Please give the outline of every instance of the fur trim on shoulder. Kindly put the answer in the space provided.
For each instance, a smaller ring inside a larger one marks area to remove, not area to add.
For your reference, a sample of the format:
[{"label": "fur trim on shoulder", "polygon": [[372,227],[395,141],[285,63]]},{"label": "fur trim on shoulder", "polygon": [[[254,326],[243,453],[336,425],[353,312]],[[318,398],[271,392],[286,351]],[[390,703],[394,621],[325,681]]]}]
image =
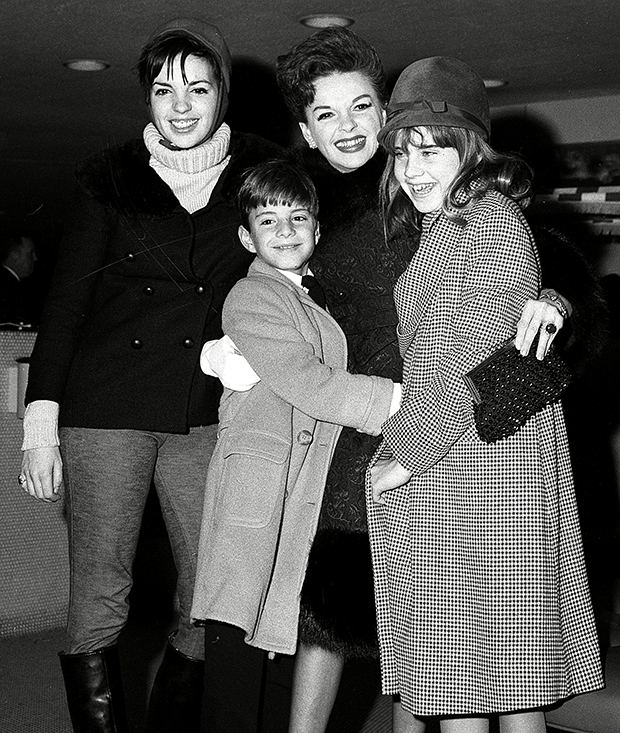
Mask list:
[{"label": "fur trim on shoulder", "polygon": [[104,149],[78,165],[76,175],[80,183],[96,201],[106,207],[115,209],[124,214],[154,217],[169,216],[177,205],[178,201],[170,189],[149,165],[149,153],[141,139],[136,139],[122,145]]},{"label": "fur trim on shoulder", "polygon": [[269,159],[281,159],[285,157],[285,152],[282,147],[255,134],[233,132],[231,138],[231,161],[226,169],[222,189],[222,194],[226,200],[232,200],[236,196],[243,174],[249,169]]},{"label": "fur trim on shoulder", "polygon": [[[170,216],[180,204],[169,187],[149,165],[149,153],[141,139],[135,139],[123,145],[105,149],[78,165],[76,172],[77,179],[98,203],[127,215],[153,217],[157,218]],[[280,147],[255,135],[232,132],[230,148],[231,160],[223,174],[221,181],[221,195],[232,204],[242,174],[245,170],[270,157],[282,157],[284,153]]]}]

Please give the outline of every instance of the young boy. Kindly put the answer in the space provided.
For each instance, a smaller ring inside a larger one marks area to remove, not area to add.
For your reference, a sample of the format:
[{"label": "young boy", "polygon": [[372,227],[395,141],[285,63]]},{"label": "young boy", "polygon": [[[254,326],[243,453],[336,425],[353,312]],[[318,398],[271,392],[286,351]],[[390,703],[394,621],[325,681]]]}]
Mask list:
[{"label": "young boy", "polygon": [[301,284],[319,235],[317,194],[306,173],[284,161],[271,161],[250,171],[237,195],[242,222],[238,234],[245,248],[257,255],[246,278],[237,283],[226,300],[222,318],[223,328],[261,380],[245,392],[225,389],[221,400],[218,440],[208,473],[192,618],[217,621],[244,629],[246,643],[275,653],[293,654],[296,648],[300,592],[312,539],[316,528],[328,468],[342,424],[376,436],[398,398],[398,390],[389,379],[346,373],[347,351],[344,334],[327,311],[312,300]]}]

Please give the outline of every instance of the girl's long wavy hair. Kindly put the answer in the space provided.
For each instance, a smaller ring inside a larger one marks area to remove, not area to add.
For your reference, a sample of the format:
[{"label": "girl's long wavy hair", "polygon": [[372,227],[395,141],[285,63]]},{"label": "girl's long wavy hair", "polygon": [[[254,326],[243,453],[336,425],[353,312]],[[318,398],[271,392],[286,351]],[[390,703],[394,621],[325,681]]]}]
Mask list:
[{"label": "girl's long wavy hair", "polygon": [[394,157],[397,149],[406,149],[409,144],[420,144],[424,131],[429,133],[438,147],[451,147],[457,150],[460,162],[459,171],[446,193],[441,209],[449,219],[464,226],[466,222],[460,213],[491,190],[496,190],[525,208],[531,200],[533,188],[533,172],[529,165],[517,156],[496,152],[477,132],[464,128],[437,126],[424,127],[398,128],[389,132],[381,143],[388,153],[388,159],[382,176],[380,193],[386,232],[389,236],[401,234],[413,229],[420,231],[422,216],[401,188],[394,175]]}]

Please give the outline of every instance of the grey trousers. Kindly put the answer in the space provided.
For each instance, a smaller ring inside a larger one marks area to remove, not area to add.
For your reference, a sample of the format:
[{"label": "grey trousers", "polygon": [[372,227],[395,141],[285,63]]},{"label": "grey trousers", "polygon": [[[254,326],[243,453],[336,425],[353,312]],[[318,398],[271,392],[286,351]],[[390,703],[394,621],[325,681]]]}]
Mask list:
[{"label": "grey trousers", "polygon": [[128,430],[109,430],[78,428],[62,428],[60,436],[64,468],[65,496],[69,534],[70,594],[66,652],[72,654],[91,652],[115,643],[126,622],[129,608],[128,596],[132,586],[132,569],[145,504],[151,484],[155,486],[169,538],[178,575],[179,628],[173,644],[182,654],[197,659],[204,659],[204,631],[190,623],[190,617],[207,469],[216,441],[217,425],[193,428],[188,435]]}]

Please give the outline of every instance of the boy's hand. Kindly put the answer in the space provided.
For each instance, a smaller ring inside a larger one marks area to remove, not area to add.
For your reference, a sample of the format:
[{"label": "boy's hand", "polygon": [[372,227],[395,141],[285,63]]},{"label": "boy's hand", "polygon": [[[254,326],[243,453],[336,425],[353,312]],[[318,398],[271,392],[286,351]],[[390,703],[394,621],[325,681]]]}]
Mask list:
[{"label": "boy's hand", "polygon": [[388,459],[380,459],[371,467],[370,472],[373,500],[379,504],[386,504],[384,493],[399,487],[407,483],[413,474],[407,470],[394,458]]}]

